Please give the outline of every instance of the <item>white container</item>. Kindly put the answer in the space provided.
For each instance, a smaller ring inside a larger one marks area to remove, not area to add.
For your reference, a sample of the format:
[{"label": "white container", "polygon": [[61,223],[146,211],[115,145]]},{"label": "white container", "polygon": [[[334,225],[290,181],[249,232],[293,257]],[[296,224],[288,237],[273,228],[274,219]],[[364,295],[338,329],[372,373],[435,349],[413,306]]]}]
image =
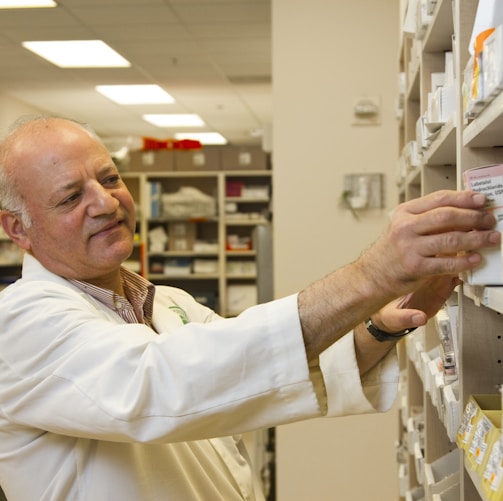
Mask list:
[{"label": "white container", "polygon": [[433,462],[424,464],[424,486],[427,499],[432,499],[433,494],[439,494],[456,485],[459,484],[459,473],[460,461],[459,450],[457,448]]},{"label": "white container", "polygon": [[[500,232],[503,231],[503,164],[483,166],[468,170],[464,172],[464,179],[466,188],[475,191],[480,192],[485,194],[487,198],[487,209],[491,210],[497,221],[495,229]],[[484,249],[480,251],[483,260],[482,264],[467,274],[467,280],[469,284],[476,285],[503,285],[503,264],[502,249],[500,245],[500,248],[494,248]]]}]

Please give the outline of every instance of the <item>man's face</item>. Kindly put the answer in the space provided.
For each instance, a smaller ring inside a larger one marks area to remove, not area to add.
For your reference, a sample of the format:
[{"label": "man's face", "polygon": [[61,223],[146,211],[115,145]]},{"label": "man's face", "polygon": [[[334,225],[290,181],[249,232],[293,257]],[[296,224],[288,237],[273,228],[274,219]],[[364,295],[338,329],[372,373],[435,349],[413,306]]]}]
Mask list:
[{"label": "man's face", "polygon": [[15,174],[32,223],[30,227],[24,229],[26,236],[26,249],[31,253],[49,270],[64,277],[85,280],[98,285],[117,273],[119,266],[131,253],[135,227],[134,202],[105,147],[76,125],[62,120],[56,120],[43,130],[29,136],[14,153],[11,165],[15,165]]}]

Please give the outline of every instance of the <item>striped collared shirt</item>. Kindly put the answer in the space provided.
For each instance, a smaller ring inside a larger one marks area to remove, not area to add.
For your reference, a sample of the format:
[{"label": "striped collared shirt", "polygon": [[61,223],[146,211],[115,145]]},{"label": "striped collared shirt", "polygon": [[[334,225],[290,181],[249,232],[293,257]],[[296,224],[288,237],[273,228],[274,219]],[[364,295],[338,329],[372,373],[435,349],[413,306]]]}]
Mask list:
[{"label": "striped collared shirt", "polygon": [[98,287],[84,281],[69,279],[69,281],[81,290],[101,302],[114,311],[124,320],[128,323],[142,323],[152,327],[152,318],[155,289],[154,285],[139,275],[122,266],[120,270],[122,283],[126,297],[124,297],[110,290]]}]

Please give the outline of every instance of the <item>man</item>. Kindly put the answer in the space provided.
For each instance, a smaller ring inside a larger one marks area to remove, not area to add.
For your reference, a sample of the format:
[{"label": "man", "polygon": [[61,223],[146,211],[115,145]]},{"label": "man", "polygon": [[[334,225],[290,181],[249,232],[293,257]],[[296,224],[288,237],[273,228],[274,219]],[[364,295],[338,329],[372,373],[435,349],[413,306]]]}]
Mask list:
[{"label": "man", "polygon": [[[481,261],[475,250],[500,244],[493,217],[483,210],[484,196],[467,192],[439,192],[397,207],[385,232],[359,259],[292,296],[251,308],[235,319],[222,319],[177,288],[155,287],[120,266],[131,252],[135,225],[133,201],[107,151],[92,131],[68,119],[39,117],[18,124],[0,146],[0,221],[5,231],[25,253],[22,278],[0,294],[0,479],[9,501],[52,500],[221,500],[260,499],[239,434],[248,431],[314,417],[389,410],[396,394],[397,370],[394,349],[396,340],[409,329],[423,324],[441,307],[457,283],[456,274],[474,267]],[[372,315],[368,329],[364,323]]]}]

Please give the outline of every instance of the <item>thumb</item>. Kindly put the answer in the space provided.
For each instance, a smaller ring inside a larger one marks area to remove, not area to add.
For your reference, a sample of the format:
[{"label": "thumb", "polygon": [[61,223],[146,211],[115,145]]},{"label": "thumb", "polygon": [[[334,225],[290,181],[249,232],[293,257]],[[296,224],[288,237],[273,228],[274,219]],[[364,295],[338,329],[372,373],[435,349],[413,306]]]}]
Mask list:
[{"label": "thumb", "polygon": [[384,326],[384,330],[388,332],[399,332],[411,327],[419,327],[425,325],[428,319],[426,313],[420,310],[414,309],[394,309],[394,310],[386,313],[386,318],[381,317],[381,322]]}]

